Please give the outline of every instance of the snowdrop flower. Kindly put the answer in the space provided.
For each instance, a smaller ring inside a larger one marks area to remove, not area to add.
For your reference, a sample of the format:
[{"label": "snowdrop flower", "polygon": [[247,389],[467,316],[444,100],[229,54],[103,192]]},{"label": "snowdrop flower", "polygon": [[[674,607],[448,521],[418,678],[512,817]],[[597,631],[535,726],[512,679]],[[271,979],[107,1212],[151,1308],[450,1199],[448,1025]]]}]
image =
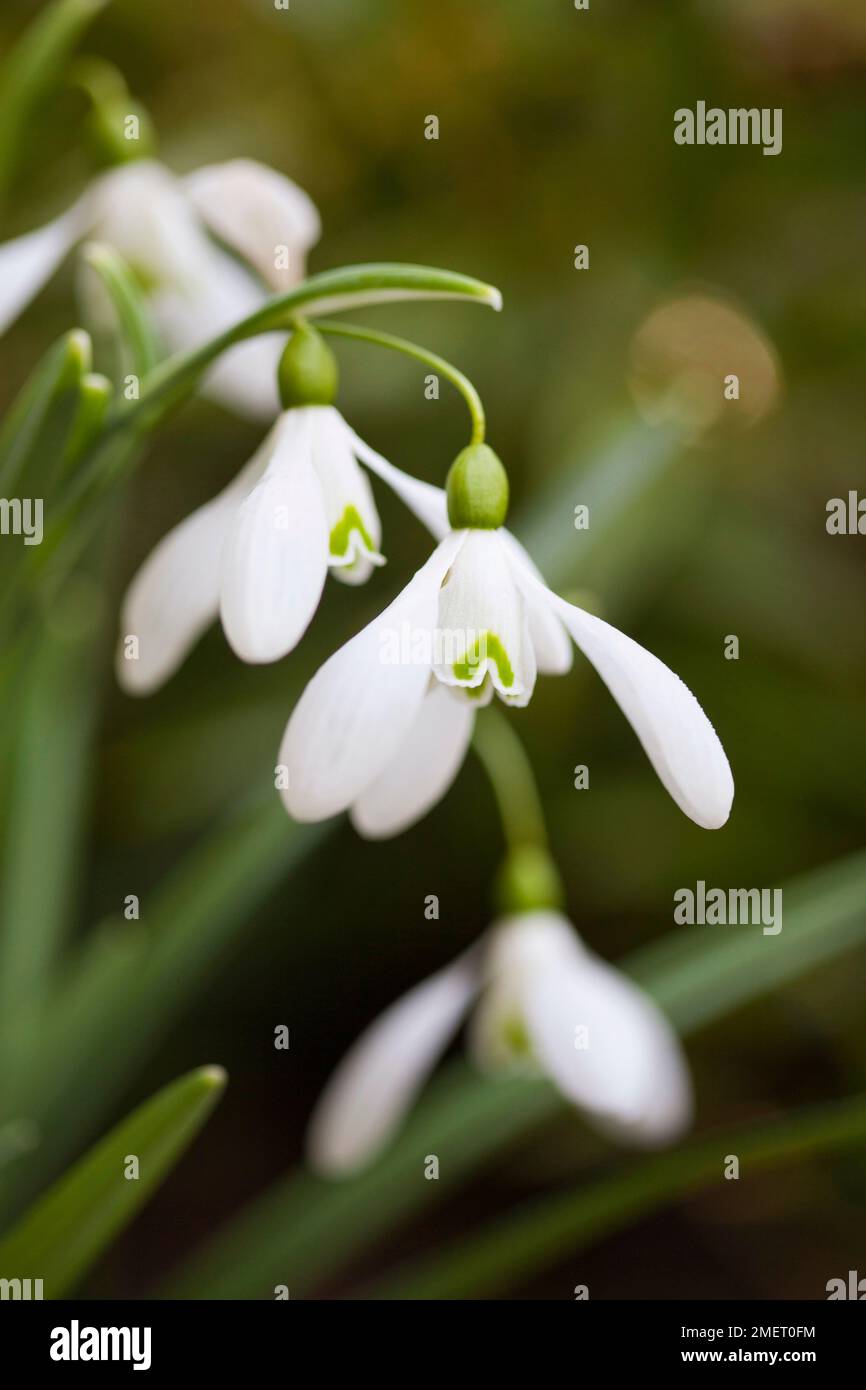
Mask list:
[{"label": "snowdrop flower", "polygon": [[516,1072],[545,1077],[598,1128],[621,1142],[650,1147],[672,1142],[691,1122],[692,1096],[688,1067],[673,1029],[649,996],[627,977],[586,948],[559,912],[540,910],[501,920],[475,949],[406,994],[382,1014],[354,1044],[327,1085],[311,1120],[307,1148],[312,1166],[330,1176],[344,1176],[372,1159],[391,1137],[475,1000],[469,1044],[479,1067],[493,1074]]},{"label": "snowdrop flower", "polygon": [[[100,175],[65,214],[43,227],[0,246],[0,332],[4,331],[48,280],[74,245],[85,238],[96,238],[112,246],[136,271],[145,289],[152,318],[170,352],[197,347],[255,309],[270,292],[288,289],[304,277],[306,255],[321,233],[318,213],[308,196],[290,180],[253,160],[238,159],[177,177],[155,160],[136,160]],[[203,387],[215,399],[250,418],[273,417],[278,407],[274,383],[282,341],[278,335],[264,335],[233,347],[212,369]],[[243,265],[209,233],[247,262]],[[91,296],[90,309],[98,314],[100,303]]]},{"label": "snowdrop flower", "polygon": [[289,722],[278,759],[287,772],[284,800],[291,815],[301,821],[318,821],[348,808],[357,831],[370,838],[389,836],[414,823],[444,795],[459,770],[471,736],[475,711],[495,695],[508,704],[525,707],[533,693],[537,673],[562,674],[571,666],[571,639],[591,662],[631,724],[660,779],[682,810],[703,828],[718,828],[728,819],[734,791],[730,766],[711,724],[687,686],[658,659],[614,627],[551,593],[520,544],[502,526],[507,506],[507,478],[499,460],[486,445],[474,445],[459,455],[448,476],[447,491],[451,529],[393,604],[327,661],[305,690]]},{"label": "snowdrop flower", "polygon": [[317,607],[328,571],[348,584],[361,584],[384,560],[380,552],[381,528],[370,485],[357,460],[387,482],[430,529],[441,527],[444,510],[443,491],[402,473],[359,439],[332,404],[337,384],[337,362],[319,334],[307,326],[297,327],[279,361],[280,393],[284,408],[255,455],[223,492],[180,523],[155,548],[131,583],[122,608],[117,677],[129,694],[150,694],[171,675],[206,628],[220,615],[227,639],[239,658],[252,663],[272,662],[291,651],[303,635]]}]

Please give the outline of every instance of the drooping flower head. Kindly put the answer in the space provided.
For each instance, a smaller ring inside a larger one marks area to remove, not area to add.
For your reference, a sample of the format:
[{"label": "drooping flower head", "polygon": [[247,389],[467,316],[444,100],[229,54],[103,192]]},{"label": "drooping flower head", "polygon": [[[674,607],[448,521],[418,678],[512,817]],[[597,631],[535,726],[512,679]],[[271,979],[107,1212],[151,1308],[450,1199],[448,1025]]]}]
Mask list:
[{"label": "drooping flower head", "polygon": [[621,1143],[652,1147],[672,1142],[688,1127],[692,1112],[692,1089],[687,1065],[673,1028],[651,999],[625,975],[590,952],[559,912],[541,909],[500,920],[491,929],[478,947],[412,990],[385,1011],[354,1044],[327,1085],[310,1123],[308,1153],[314,1168],[334,1177],[347,1175],[372,1160],[393,1135],[474,1003],[469,1030],[470,1048],[477,1064],[492,1076],[511,1073],[545,1077],[599,1129]]},{"label": "drooping flower head", "polygon": [[288,811],[299,821],[318,821],[348,808],[357,830],[370,837],[393,835],[421,817],[446,792],[464,759],[477,709],[495,696],[509,704],[525,707],[533,694],[537,673],[562,674],[571,667],[571,640],[594,666],[632,726],[664,786],[683,811],[704,828],[718,828],[728,819],[733,796],[733,778],[719,739],[693,694],[661,661],[614,627],[551,593],[520,543],[503,527],[508,499],[507,478],[493,451],[481,444],[464,451],[450,470],[447,489],[449,528],[430,558],[384,612],[329,659],[307,686],[288,724],[279,758],[289,774],[283,795]]},{"label": "drooping flower head", "polygon": [[385,560],[380,552],[381,527],[370,484],[358,460],[383,479],[432,530],[440,528],[445,506],[440,491],[399,471],[358,438],[333,404],[337,388],[337,363],[318,332],[299,323],[279,360],[278,379],[282,411],[255,455],[223,492],[174,528],[155,548],[131,583],[122,607],[117,672],[121,686],[134,695],[151,693],[170,676],[205,629],[220,615],[229,644],[241,659],[254,663],[273,662],[291,651],[303,635],[317,607],[328,571],[345,583],[360,584]]},{"label": "drooping flower head", "polygon": [[[253,160],[238,159],[204,168],[180,178],[154,159],[139,159],[101,174],[65,214],[45,226],[0,246],[0,331],[5,330],[51,276],[74,245],[86,238],[95,238],[113,247],[137,273],[147,299],[148,310],[168,351],[180,351],[200,345],[253,311],[273,291],[287,289],[304,278],[306,255],[320,236],[319,214],[309,197],[293,181]],[[275,385],[276,366],[283,344],[280,335],[264,335],[232,347],[206,376],[202,389],[228,407],[254,419],[273,417],[278,407]]]}]

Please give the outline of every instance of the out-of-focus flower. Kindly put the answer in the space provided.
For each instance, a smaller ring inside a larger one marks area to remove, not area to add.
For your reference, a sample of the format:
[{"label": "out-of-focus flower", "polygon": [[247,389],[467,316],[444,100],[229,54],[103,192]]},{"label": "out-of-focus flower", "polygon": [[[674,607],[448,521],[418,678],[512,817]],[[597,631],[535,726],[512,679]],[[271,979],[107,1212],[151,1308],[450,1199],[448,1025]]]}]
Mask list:
[{"label": "out-of-focus flower", "polygon": [[318,604],[328,571],[347,583],[361,584],[384,559],[380,553],[381,528],[370,485],[358,458],[389,485],[433,532],[443,526],[446,507],[443,491],[406,475],[375,452],[353,432],[330,401],[336,387],[336,365],[315,331],[305,327],[296,330],[279,365],[285,408],[251,460],[222,493],[181,522],[156,547],[132,581],[123,605],[117,667],[118,682],[132,694],[148,694],[165,682],[218,613],[231,648],[246,662],[273,662],[291,651],[304,634]]},{"label": "out-of-focus flower", "polygon": [[[631,724],[663,784],[682,810],[703,828],[718,828],[728,819],[734,790],[730,767],[716,733],[691,691],[660,660],[606,622],[564,601],[547,588],[523,548],[501,525],[506,505],[498,499],[484,524],[479,512],[456,503],[449,474],[449,517],[456,524],[394,602],[327,661],[307,686],[289,722],[279,757],[289,774],[282,794],[289,813],[301,821],[317,821],[349,808],[355,828],[368,837],[390,836],[416,821],[444,795],[460,767],[470,738],[475,710],[497,695],[506,703],[524,707],[532,696],[537,672],[560,675],[571,667],[570,637],[596,669]],[[489,459],[474,453],[473,483],[498,459],[482,445]],[[494,495],[496,474],[492,470],[477,494]]]},{"label": "out-of-focus flower", "polygon": [[[256,162],[238,158],[179,178],[155,160],[137,160],[100,175],[66,213],[42,228],[0,246],[0,332],[11,323],[54,272],[71,248],[84,238],[96,238],[114,248],[138,275],[147,297],[149,311],[169,351],[196,347],[254,310],[270,292],[284,290],[304,278],[306,254],[320,235],[319,215],[309,197],[289,179]],[[224,354],[205,379],[203,390],[237,412],[254,418],[273,417],[278,408],[274,375],[283,340],[279,335],[265,335],[237,345]]]},{"label": "out-of-focus flower", "polygon": [[313,1167],[332,1176],[343,1176],[371,1161],[393,1134],[477,996],[470,1029],[470,1046],[479,1066],[492,1073],[518,1072],[547,1077],[595,1126],[621,1142],[650,1147],[674,1141],[689,1124],[692,1112],[692,1090],[686,1061],[672,1027],[648,995],[626,976],[587,949],[562,915],[549,911],[538,911],[504,919],[493,927],[478,947],[405,995],[382,1014],[354,1044],[327,1085],[311,1121],[307,1148]]}]

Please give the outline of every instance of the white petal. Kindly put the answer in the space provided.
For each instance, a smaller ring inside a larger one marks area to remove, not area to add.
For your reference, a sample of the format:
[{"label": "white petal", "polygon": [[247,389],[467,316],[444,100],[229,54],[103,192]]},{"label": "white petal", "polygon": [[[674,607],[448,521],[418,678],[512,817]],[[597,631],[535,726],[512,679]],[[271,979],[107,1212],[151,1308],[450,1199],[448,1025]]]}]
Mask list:
[{"label": "white petal", "polygon": [[554,595],[524,570],[522,581],[549,602],[610,691],[631,724],[660,779],[677,804],[696,824],[709,829],[722,827],[730,813],[734,790],[730,765],[714,729],[693,694],[675,674],[651,653],[609,624]]},{"label": "white petal", "polygon": [[334,1177],[345,1174],[371,1160],[392,1135],[457,1028],[477,987],[476,973],[469,959],[464,956],[408,993],[389,1008],[363,1033],[337,1068],[318,1103],[309,1128],[307,1146],[311,1166]]},{"label": "white petal", "polygon": [[[535,654],[539,674],[557,675],[564,674],[571,669],[573,658],[572,642],[566,629],[552,610],[549,603],[534,592],[526,589],[524,595],[531,639]],[[507,529],[503,528],[498,532],[508,552],[543,585],[544,578],[523,546]]]},{"label": "white petal", "polygon": [[200,224],[178,179],[158,161],[142,160],[120,166],[103,175],[93,186],[95,233],[98,238],[110,245],[140,274],[144,285],[152,287],[170,287],[182,292],[198,287],[205,288],[210,277],[212,244]]},{"label": "white petal", "polygon": [[[217,616],[219,605],[220,565],[224,543],[244,498],[258,481],[269,457],[271,440],[269,436],[237,477],[219,495],[185,519],[162,539],[134,577],[123,603],[116,671],[119,683],[129,694],[146,695],[155,690],[175,671],[198,638]],[[136,636],[138,643],[137,660],[125,657],[125,637]]]},{"label": "white petal", "polygon": [[346,430],[351,438],[356,456],[375,474],[388,484],[397,495],[438,541],[442,539],[452,530],[448,519],[446,494],[443,489],[415,478],[392,465],[373,449],[346,425]]},{"label": "white petal", "polygon": [[649,1145],[673,1141],[688,1125],[692,1111],[692,1093],[687,1064],[673,1029],[649,996],[622,973],[589,952],[554,914],[534,914],[531,925],[517,929],[537,933],[535,962],[523,971],[515,987],[519,989],[527,1032],[540,1065],[567,1098],[589,1114],[599,1126],[628,1142]]},{"label": "white petal", "polygon": [[251,663],[273,662],[292,650],[303,635],[318,605],[327,571],[327,527],[321,489],[312,461],[312,420],[307,409],[284,412],[275,427],[270,458],[264,475],[242,505],[227,538],[223,556],[220,610],[226,637],[239,657]]},{"label": "white petal", "polygon": [[[148,309],[166,347],[174,353],[194,349],[252,312],[264,302],[266,293],[257,278],[208,237],[181,181],[156,161],[138,161],[107,173],[94,188],[98,237],[116,248],[139,273],[148,287]],[[272,421],[280,410],[275,375],[286,335],[265,334],[230,348],[208,372],[202,386],[203,393],[247,418]]]},{"label": "white petal", "polygon": [[86,202],[82,200],[62,216],[41,228],[0,245],[0,334],[10,325],[52,275],[73,245],[86,231]]},{"label": "white petal", "polygon": [[488,674],[497,692],[510,703],[527,705],[534,688],[536,672],[534,653],[529,635],[523,596],[512,576],[508,554],[497,531],[470,530],[440,596],[438,644],[434,669],[438,678],[446,684],[475,689],[482,686]]},{"label": "white petal", "polygon": [[408,735],[427,687],[440,584],[464,538],[461,532],[446,538],[389,607],[327,661],[307,686],[289,722],[278,761],[288,768],[288,787],[283,794],[289,813],[300,821],[318,821],[346,809],[366,790],[393,758]]},{"label": "white petal", "polygon": [[201,168],[183,181],[195,209],[212,232],[254,266],[265,281],[276,290],[288,290],[304,278],[306,253],[319,240],[321,229],[319,214],[311,199],[299,186],[280,173],[254,160],[240,158]]},{"label": "white petal", "polygon": [[351,819],[358,832],[369,839],[385,838],[399,833],[421,819],[448,791],[462,764],[472,733],[475,712],[469,701],[433,680],[405,740],[387,766],[351,807]]},{"label": "white petal", "polygon": [[385,563],[380,551],[381,525],[369,481],[355,460],[351,436],[338,411],[332,407],[317,407],[313,417],[313,462],[322,487],[329,534],[329,563],[336,577],[348,583],[359,584],[368,578],[374,567]]}]

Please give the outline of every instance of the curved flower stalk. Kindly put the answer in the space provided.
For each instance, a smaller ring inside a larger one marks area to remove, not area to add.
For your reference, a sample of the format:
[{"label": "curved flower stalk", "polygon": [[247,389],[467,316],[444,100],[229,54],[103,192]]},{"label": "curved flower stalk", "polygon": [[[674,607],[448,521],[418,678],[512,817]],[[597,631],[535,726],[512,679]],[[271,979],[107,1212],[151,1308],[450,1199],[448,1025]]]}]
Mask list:
[{"label": "curved flower stalk", "polygon": [[[309,197],[292,180],[252,160],[238,159],[204,168],[180,178],[156,160],[142,159],[117,167],[98,177],[66,213],[45,226],[0,246],[0,332],[5,330],[52,275],[74,245],[93,237],[115,249],[137,274],[146,292],[149,312],[168,350],[181,351],[198,347],[264,303],[269,292],[284,291],[303,280],[307,253],[320,237],[319,214]],[[273,417],[278,407],[274,382],[282,339],[264,335],[231,348],[211,369],[201,387],[206,393],[238,413],[255,419]],[[101,303],[91,298],[87,309],[98,317]]]},{"label": "curved flower stalk", "polygon": [[494,925],[478,947],[412,990],[385,1011],[355,1043],[330,1080],[314,1112],[307,1137],[311,1166],[332,1177],[345,1176],[372,1160],[394,1134],[426,1080],[474,1004],[469,1032],[470,1049],[479,1067],[494,1075],[514,1073],[546,1077],[594,1126],[619,1142],[648,1147],[671,1143],[687,1128],[692,1116],[692,1092],[687,1063],[672,1027],[651,999],[625,975],[589,951],[560,912],[537,910],[505,918]]},{"label": "curved flower stalk", "polygon": [[617,629],[550,592],[519,542],[503,528],[508,492],[504,469],[490,449],[482,445],[463,450],[447,480],[450,529],[423,567],[385,611],[327,661],[306,688],[288,724],[278,760],[289,772],[282,794],[289,813],[300,821],[317,821],[347,809],[359,833],[372,838],[394,835],[424,815],[446,793],[463,761],[477,709],[497,696],[507,704],[525,706],[530,701],[538,673],[561,674],[570,669],[572,640],[594,666],[632,726],[664,786],[683,811],[702,828],[719,828],[728,819],[734,790],[730,766],[715,731],[692,693],[661,661]]},{"label": "curved flower stalk", "polygon": [[273,662],[290,652],[302,637],[318,605],[328,571],[345,583],[362,584],[384,560],[380,551],[381,527],[370,485],[357,460],[387,482],[424,524],[438,534],[447,511],[443,491],[405,474],[382,458],[353,432],[332,403],[337,383],[336,361],[317,333],[306,325],[298,325],[279,363],[280,394],[285,407],[256,453],[225,490],[178,525],[159,543],[133,580],[122,606],[117,671],[120,684],[131,694],[150,694],[173,673],[194,643],[219,614],[229,643],[240,658],[251,663]]}]

